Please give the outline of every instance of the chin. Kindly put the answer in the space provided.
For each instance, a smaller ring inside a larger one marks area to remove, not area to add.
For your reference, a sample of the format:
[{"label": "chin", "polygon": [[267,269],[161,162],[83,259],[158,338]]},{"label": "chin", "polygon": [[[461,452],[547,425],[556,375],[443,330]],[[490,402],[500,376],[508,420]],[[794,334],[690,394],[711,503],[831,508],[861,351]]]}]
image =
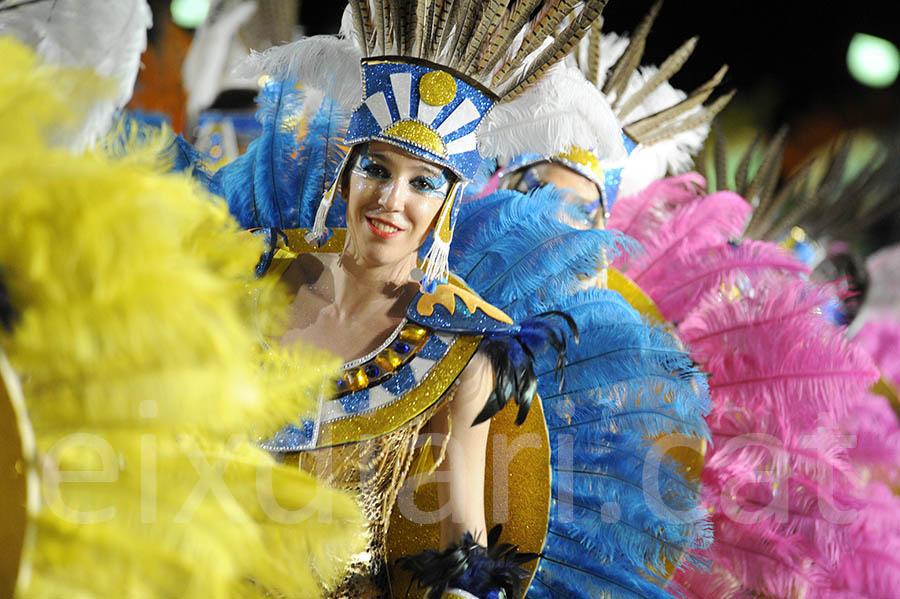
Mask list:
[{"label": "chin", "polygon": [[401,237],[390,239],[377,238],[365,231],[362,236],[353,238],[357,257],[362,263],[375,267],[387,266],[399,263],[417,254],[417,248],[410,247],[409,240]]}]

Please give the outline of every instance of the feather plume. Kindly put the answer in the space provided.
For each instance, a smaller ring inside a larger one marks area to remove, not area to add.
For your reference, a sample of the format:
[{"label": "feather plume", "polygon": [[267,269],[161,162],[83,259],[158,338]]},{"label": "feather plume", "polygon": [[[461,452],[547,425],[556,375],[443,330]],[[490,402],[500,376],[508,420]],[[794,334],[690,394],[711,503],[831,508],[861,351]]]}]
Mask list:
[{"label": "feather plume", "polygon": [[[82,93],[91,91],[91,73],[34,66],[34,55],[8,38],[0,40],[0,91],[5,98],[30,97],[30,103],[9,102],[0,107],[0,127],[11,135],[0,138],[0,172],[7,184],[0,188],[0,208],[10,229],[0,239],[0,264],[11,302],[21,316],[10,331],[0,331],[0,343],[22,377],[24,396],[48,483],[58,471],[93,471],[108,465],[116,475],[108,483],[65,484],[57,497],[46,493],[33,521],[37,540],[24,558],[31,563],[33,578],[18,592],[22,597],[95,596],[167,596],[246,597],[265,589],[314,598],[340,578],[344,565],[364,544],[362,515],[351,497],[324,488],[310,475],[283,467],[245,439],[251,422],[264,434],[313,405],[315,391],[337,365],[334,359],[312,350],[262,352],[253,320],[253,296],[259,301],[259,322],[265,331],[276,325],[285,300],[268,281],[255,281],[251,273],[262,246],[257,238],[241,234],[221,202],[213,202],[184,176],[158,175],[155,159],[142,164],[143,149],[161,142],[137,139],[137,156],[113,159],[96,151],[80,156],[47,146],[44,132],[80,103],[53,93],[61,80],[83,78]],[[266,498],[285,510],[305,510],[308,517],[293,525],[273,522],[256,492],[260,474],[271,477],[273,493]],[[201,475],[201,465],[222,470],[220,493],[190,500]],[[59,452],[60,440],[72,440],[84,434],[96,444]],[[77,520],[108,506],[112,516],[88,524]],[[95,448],[112,458],[105,465]],[[165,474],[165,485],[155,483],[159,473]],[[97,563],[107,566],[98,577]]]},{"label": "feather plume", "polygon": [[500,61],[504,59],[524,26],[542,3],[542,0],[516,0],[511,11],[507,15],[502,28],[498,34],[498,43],[492,47],[492,56],[488,57],[483,65],[485,72],[492,72]]},{"label": "feather plume", "polygon": [[479,152],[484,156],[506,161],[526,151],[550,156],[570,150],[574,146],[591,149],[603,159],[618,160],[626,156],[617,120],[602,95],[577,70],[558,65],[516,99],[497,105],[483,121],[479,129]]},{"label": "feather plume", "polygon": [[342,36],[351,41],[359,49],[361,56],[368,56],[368,42],[369,38],[368,17],[368,6],[367,2],[350,1],[343,15],[341,31]]},{"label": "feather plume", "polygon": [[[349,114],[317,90],[307,91],[288,81],[269,81],[260,93],[257,117],[263,128],[263,134],[251,143],[246,153],[217,171],[207,183],[210,191],[226,199],[230,209],[242,226],[249,228],[283,228],[312,227],[318,205],[325,190],[334,179],[347,151],[342,142],[349,123]],[[329,212],[327,224],[331,226],[341,225],[343,217],[342,200],[337,198],[337,208]]]},{"label": "feather plume", "polygon": [[[584,287],[583,278],[596,270],[596,255],[606,245],[611,256],[622,242],[618,236],[602,231],[575,231],[560,222],[561,206],[553,188],[542,188],[527,195],[505,190],[463,204],[457,225],[450,262],[475,290],[519,321],[548,310],[563,310],[577,323],[580,341],[566,343],[567,364],[562,382],[554,376],[558,366],[549,356],[538,356],[534,368],[547,419],[554,473],[553,495],[557,498],[537,575],[526,595],[530,597],[582,596],[587,592],[632,597],[666,597],[662,575],[676,564],[686,565],[685,548],[707,546],[710,537],[701,511],[697,509],[698,487],[684,477],[679,465],[654,453],[650,440],[676,432],[696,439],[706,437],[702,416],[708,409],[703,378],[679,344],[665,331],[647,325],[617,292]],[[642,489],[642,474],[650,465],[658,465],[661,500],[680,515],[673,519],[661,518]]]},{"label": "feather plume", "polygon": [[853,338],[853,342],[863,348],[876,362],[886,378],[896,385],[900,382],[900,321],[889,317],[883,317],[867,321]]},{"label": "feather plume", "polygon": [[625,234],[640,240],[654,234],[677,207],[702,199],[706,184],[703,177],[695,173],[688,174],[656,180],[639,193],[618,199],[608,222],[610,228],[621,231]]},{"label": "feather plume", "polygon": [[18,6],[5,13],[0,25],[0,36],[11,35],[36,50],[45,62],[61,66],[87,68],[109,81],[111,92],[102,100],[97,96],[89,110],[77,109],[82,115],[78,136],[67,138],[61,136],[57,143],[62,143],[77,152],[92,146],[103,138],[114,121],[116,111],[124,107],[131,98],[140,63],[140,57],[147,44],[146,30],[152,25],[152,14],[145,0],[125,0],[112,5],[101,0],[59,0],[55,2],[41,2]]},{"label": "feather plume", "polygon": [[477,67],[479,61],[475,59],[480,56],[483,44],[489,38],[488,34],[491,29],[497,26],[500,16],[506,5],[506,0],[490,0],[480,16],[478,23],[473,32],[469,45],[463,58],[463,63],[473,65],[469,68]]},{"label": "feather plume", "polygon": [[706,248],[724,244],[740,235],[751,208],[741,197],[729,192],[718,192],[707,196],[676,211],[663,227],[656,230],[654,235],[642,238],[643,254],[630,259],[628,271],[630,277],[640,285],[642,281],[652,280],[658,273],[658,269],[665,269],[672,260],[686,260],[696,253]]},{"label": "feather plume", "polygon": [[716,86],[720,84],[727,71],[727,66],[723,66],[710,80],[695,90],[684,100],[677,104],[655,114],[631,123],[626,127],[626,131],[639,142],[644,135],[651,136],[656,129],[675,118],[703,104],[713,92]]},{"label": "feather plume", "polygon": [[590,28],[592,22],[599,18],[605,4],[598,6],[585,6],[581,14],[572,19],[571,24],[563,31],[555,36],[553,42],[543,49],[530,70],[526,70],[520,81],[506,95],[507,99],[512,99],[519,95],[525,89],[536,81],[553,66],[569,55]]},{"label": "feather plume", "polygon": [[726,245],[709,248],[698,252],[689,258],[675,261],[669,269],[658,269],[659,276],[652,280],[644,281],[642,287],[649,292],[666,318],[677,321],[682,319],[688,307],[695,304],[705,291],[744,276],[755,276],[768,271],[801,273],[805,274],[810,271],[781,248],[766,242],[746,241],[739,246]]},{"label": "feather plume", "polygon": [[665,125],[651,132],[638,137],[640,142],[649,146],[664,140],[674,138],[685,132],[692,132],[712,121],[727,105],[735,95],[736,91],[732,91],[720,97],[710,104],[699,109],[677,120],[673,120]]},{"label": "feather plume", "polygon": [[234,70],[238,76],[253,77],[269,75],[275,78],[302,82],[306,88],[319,90],[350,112],[362,101],[362,84],[359,72],[360,59],[363,55],[352,41],[326,36],[316,36],[269,49],[262,53],[254,52]]},{"label": "feather plume", "polygon": [[[619,201],[610,223],[636,236],[648,250],[648,257],[631,258],[627,265],[653,265],[639,278],[664,315],[679,322],[678,331],[691,348],[691,355],[709,375],[713,410],[707,418],[714,442],[703,469],[705,505],[711,510],[716,542],[702,555],[714,561],[712,570],[681,570],[675,574],[676,587],[684,596],[698,599],[743,598],[748,592],[760,596],[848,597],[879,593],[883,586],[858,566],[844,567],[857,553],[859,515],[875,509],[870,518],[877,521],[889,512],[870,499],[867,479],[874,475],[891,477],[883,465],[896,459],[896,443],[900,430],[883,401],[875,403],[867,388],[878,374],[864,353],[846,343],[843,331],[822,317],[822,307],[835,295],[834,287],[813,285],[806,281],[808,271],[770,244],[746,241],[738,247],[727,242],[742,220],[709,220],[701,207],[707,198],[698,175],[656,182],[639,195]],[[695,246],[685,253],[677,251],[673,231],[694,229]],[[896,561],[876,551],[872,557],[892,581],[898,572]],[[847,447],[847,434],[858,440],[855,447]],[[733,208],[746,215],[747,204]]]},{"label": "feather plume", "polygon": [[659,69],[650,79],[645,82],[637,92],[628,95],[627,99],[624,98],[617,110],[617,115],[620,119],[624,120],[655,90],[680,70],[695,49],[698,38],[696,36],[689,39],[660,65]]},{"label": "feather plume", "polygon": [[596,86],[599,86],[600,50],[601,52],[601,30],[600,25],[603,20],[599,19],[593,25],[588,36],[589,41],[587,50],[588,56],[585,72],[589,81]]},{"label": "feather plume", "polygon": [[622,96],[630,79],[632,74],[640,63],[644,50],[649,32],[662,6],[662,0],[658,0],[635,30],[627,46],[613,67],[611,72],[604,82],[602,90],[605,95],[615,98],[614,107],[622,101]]}]

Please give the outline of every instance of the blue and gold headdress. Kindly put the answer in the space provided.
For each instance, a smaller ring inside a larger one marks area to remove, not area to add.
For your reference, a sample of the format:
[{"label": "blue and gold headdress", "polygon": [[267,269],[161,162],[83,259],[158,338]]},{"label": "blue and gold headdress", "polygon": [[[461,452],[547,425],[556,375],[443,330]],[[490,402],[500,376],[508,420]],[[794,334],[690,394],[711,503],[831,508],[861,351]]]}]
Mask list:
[{"label": "blue and gold headdress", "polygon": [[[424,160],[445,167],[458,176],[439,214],[422,282],[427,289],[448,278],[447,260],[455,216],[455,201],[463,185],[474,176],[481,163],[480,135],[493,130],[492,113],[516,98],[570,52],[598,18],[607,0],[531,0],[509,3],[505,0],[350,0],[340,38],[321,36],[305,39],[250,57],[251,72],[294,78],[306,87],[318,88],[353,112],[345,143],[352,145],[376,140],[390,143]],[[306,239],[319,245],[330,237],[324,222],[347,164],[343,164],[320,204],[316,220]],[[513,134],[495,139],[505,152],[518,153],[529,147],[527,136]]]}]

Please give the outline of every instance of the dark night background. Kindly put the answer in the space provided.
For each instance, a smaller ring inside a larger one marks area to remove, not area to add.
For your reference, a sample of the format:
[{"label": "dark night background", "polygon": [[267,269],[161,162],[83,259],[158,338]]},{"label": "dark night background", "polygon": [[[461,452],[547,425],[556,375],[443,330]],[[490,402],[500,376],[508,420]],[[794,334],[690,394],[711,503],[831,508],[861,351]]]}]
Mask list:
[{"label": "dark night background", "polygon": [[[737,95],[719,119],[728,138],[730,150],[746,144],[758,132],[772,134],[783,125],[789,126],[783,174],[792,173],[811,153],[822,150],[842,134],[861,130],[900,137],[900,82],[885,89],[870,88],[852,79],[846,66],[846,52],[853,34],[864,33],[884,38],[900,47],[900,25],[896,2],[866,0],[838,3],[801,0],[666,0],[650,34],[642,63],[659,64],[687,38],[698,34],[700,41],[692,57],[672,81],[675,86],[688,91],[708,80],[723,63],[731,67],[719,93],[737,89]],[[307,35],[337,32],[345,1],[319,1],[301,2],[298,19]],[[652,5],[652,0],[610,0],[604,12],[604,30],[627,34],[635,28]],[[173,46],[189,44],[191,31],[173,27],[168,18],[169,0],[151,0],[157,24],[151,34],[151,46],[171,54]],[[889,238],[900,237],[900,221],[883,228]],[[161,62],[171,64],[170,58],[160,58]],[[162,70],[174,75],[172,66]]]}]

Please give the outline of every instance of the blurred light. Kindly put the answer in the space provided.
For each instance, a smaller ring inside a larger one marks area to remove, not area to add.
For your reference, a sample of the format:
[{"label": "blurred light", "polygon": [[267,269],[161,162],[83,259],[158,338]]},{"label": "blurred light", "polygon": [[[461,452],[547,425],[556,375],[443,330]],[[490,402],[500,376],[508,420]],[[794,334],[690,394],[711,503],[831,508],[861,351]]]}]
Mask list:
[{"label": "blurred light", "polygon": [[849,44],[847,55],[847,65],[852,76],[860,82],[868,86],[881,88],[888,87],[894,83],[900,73],[900,52],[896,46],[887,40],[866,34],[856,33]]},{"label": "blurred light", "polygon": [[172,18],[176,25],[185,28],[194,29],[201,25],[205,19],[209,11],[210,5],[210,0],[172,0],[170,8]]}]

